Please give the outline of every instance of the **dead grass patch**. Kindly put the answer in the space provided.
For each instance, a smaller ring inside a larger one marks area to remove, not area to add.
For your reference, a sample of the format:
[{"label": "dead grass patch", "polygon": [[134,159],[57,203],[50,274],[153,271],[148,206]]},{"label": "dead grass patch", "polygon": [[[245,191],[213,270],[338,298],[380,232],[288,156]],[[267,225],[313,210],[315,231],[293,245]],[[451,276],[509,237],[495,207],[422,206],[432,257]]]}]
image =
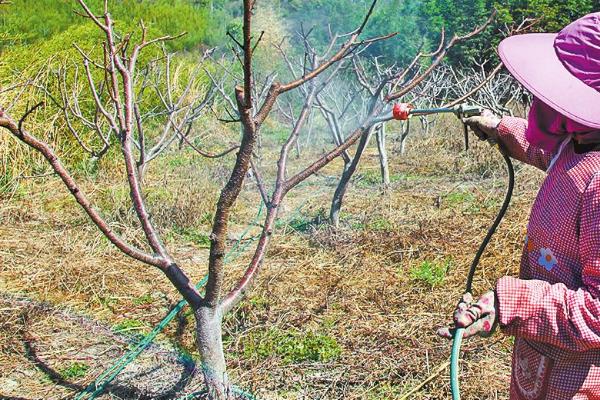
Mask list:
[{"label": "dead grass patch", "polygon": [[[390,153],[392,174],[397,177],[387,191],[376,182],[377,160],[373,149],[367,153],[357,178],[346,196],[341,229],[335,230],[323,223],[341,164],[335,162],[292,194],[282,208],[282,218],[295,220],[277,231],[255,291],[225,322],[228,362],[234,381],[263,399],[396,399],[430,376],[449,356],[449,343],[434,336],[435,328],[446,323],[456,300],[461,294],[469,263],[503,196],[505,180],[501,158],[483,144],[476,144],[469,154],[460,154],[460,128],[447,127],[449,133],[412,138],[406,156]],[[52,179],[21,182],[19,195],[4,196],[0,213],[0,291],[27,297],[84,315],[105,330],[96,332],[60,313],[34,310],[24,302],[3,300],[0,333],[0,385],[4,396],[56,399],[71,395],[126,349],[114,327],[129,328],[133,334],[155,325],[179,298],[159,272],[130,261],[106,243],[67,196],[57,180]],[[224,177],[224,168],[184,156],[151,170],[146,190],[153,212],[174,254],[195,281],[205,273],[207,251],[202,244],[180,232],[208,233],[213,205]],[[135,392],[120,392],[125,399],[164,394],[182,379],[179,351],[195,357],[192,316],[184,310],[160,337],[159,347],[114,384]],[[487,290],[499,276],[516,273],[529,207],[542,176],[528,168],[518,167],[516,195],[509,212],[484,257],[475,282],[477,292]],[[490,340],[472,340],[465,343],[462,383],[464,399],[507,399],[511,339],[499,335]],[[101,176],[84,184],[120,233],[132,241],[141,234],[132,222],[130,207],[122,201],[124,188]],[[233,218],[232,243],[256,215],[258,198],[253,182],[249,180]],[[411,270],[425,263],[442,263],[451,260],[442,281],[432,285],[411,276]],[[447,369],[413,396],[417,399],[449,399]],[[321,346],[335,348],[328,357],[303,357],[297,348],[317,337]],[[66,382],[61,384],[27,356],[27,335],[33,336],[37,356]],[[229,283],[244,269],[247,253],[229,263]],[[187,392],[201,388],[200,379],[186,376]],[[165,382],[164,386],[152,389],[147,383]],[[248,347],[262,345],[259,356]],[[131,388],[130,381],[141,381],[142,385]],[[266,160],[263,174],[272,173]],[[302,159],[294,161],[295,167],[302,166]]]}]

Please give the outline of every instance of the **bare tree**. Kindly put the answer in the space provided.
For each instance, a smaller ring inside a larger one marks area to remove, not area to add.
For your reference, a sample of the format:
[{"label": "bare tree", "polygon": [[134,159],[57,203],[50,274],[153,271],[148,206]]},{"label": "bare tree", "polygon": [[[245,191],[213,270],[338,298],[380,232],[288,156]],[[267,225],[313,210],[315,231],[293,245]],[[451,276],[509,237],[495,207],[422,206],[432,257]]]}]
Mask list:
[{"label": "bare tree", "polygon": [[[231,174],[218,199],[212,228],[207,283],[204,296],[194,286],[164,244],[147,208],[142,188],[140,164],[135,156],[136,149],[148,149],[138,143],[143,136],[145,120],[137,109],[135,88],[136,64],[141,52],[148,47],[174,38],[169,36],[148,39],[143,23],[141,39],[134,43],[129,35],[120,38],[115,32],[112,18],[108,11],[108,1],[104,2],[102,14],[97,16],[83,0],[77,0],[86,16],[104,33],[104,62],[94,66],[101,69],[107,77],[102,90],[95,85],[90,65],[93,61],[84,52],[84,67],[99,118],[103,118],[105,127],[118,137],[120,145],[132,204],[144,237],[143,246],[136,246],[120,236],[96,208],[63,164],[55,151],[25,128],[26,120],[44,104],[42,103],[31,108],[17,121],[4,111],[0,111],[0,125],[17,139],[42,154],[91,220],[110,242],[125,254],[146,265],[159,268],[193,309],[196,322],[197,345],[202,361],[202,370],[210,398],[220,400],[234,398],[226,367],[222,341],[222,320],[224,315],[235,307],[252,287],[254,280],[262,265],[275,225],[279,208],[288,192],[342,154],[355,142],[366,135],[373,125],[373,120],[383,111],[384,105],[378,101],[371,104],[362,123],[334,148],[294,174],[287,174],[289,155],[300,135],[300,128],[308,117],[307,106],[303,108],[279,153],[274,189],[269,193],[257,170],[256,176],[267,208],[261,234],[247,269],[231,290],[224,287],[224,259],[226,250],[230,215],[243,187],[244,180],[253,163],[252,159],[262,125],[271,113],[280,96],[301,87],[310,91],[318,78],[364,46],[392,35],[365,40],[360,38],[378,0],[374,0],[361,25],[354,31],[346,35],[336,37],[335,42],[343,41],[336,52],[332,43],[329,56],[315,59],[302,75],[284,84],[272,78],[263,95],[257,96],[252,57],[260,39],[253,41],[252,22],[255,0],[243,0],[243,39],[237,43],[242,72],[242,83],[235,88],[235,104],[241,127],[241,137]],[[170,100],[168,91],[165,96],[166,120],[173,133],[159,136],[158,143],[174,140],[181,132],[190,115],[194,115],[195,106],[189,106],[183,118],[175,120],[175,115],[180,109],[176,100]],[[103,92],[109,97],[106,103],[98,94]],[[106,130],[102,129],[98,134],[106,135]],[[258,105],[255,96],[263,99]]]},{"label": "bare tree", "polygon": [[[129,105],[123,103],[126,99],[132,108],[132,140],[139,177],[143,176],[150,162],[156,158],[178,139],[180,143],[189,142],[194,123],[204,116],[213,102],[217,83],[208,85],[201,83],[199,76],[203,61],[188,72],[181,63],[173,65],[173,54],[167,53],[163,43],[178,37],[164,37],[151,40],[146,40],[146,28],[141,24],[143,37],[139,49],[129,54],[120,49],[129,46],[130,38],[119,39],[111,30],[111,40],[103,44],[103,60],[97,60],[76,46],[83,59],[83,74],[77,64],[64,66],[57,72],[60,89],[60,107],[69,130],[84,151],[96,160],[102,158],[124,130],[127,122],[121,109]],[[158,55],[149,61],[139,64],[139,51],[151,45],[160,45]],[[92,96],[94,105],[92,112],[86,112],[80,104],[84,91]],[[148,132],[143,128],[151,121],[162,125],[159,129]],[[118,92],[120,80],[128,90],[127,99]],[[158,107],[144,108],[144,103],[157,103]],[[95,133],[91,138],[86,138],[82,130]]]},{"label": "bare tree", "polygon": [[[401,68],[394,66],[387,68],[381,68],[375,59],[373,67],[369,69],[370,75],[361,63],[355,63],[353,70],[359,83],[366,91],[369,98],[368,102],[369,106],[361,126],[365,126],[365,133],[361,138],[351,162],[345,166],[332,199],[330,211],[330,220],[335,227],[339,226],[340,212],[345,194],[348,188],[351,179],[357,168],[372,133],[376,131],[377,126],[392,119],[391,103],[399,99],[403,99],[410,94],[431,75],[441,63],[450,49],[456,45],[473,37],[482,32],[492,21],[495,16],[495,12],[492,13],[487,21],[466,35],[461,36],[455,35],[447,41],[445,33],[442,29],[439,47],[430,54],[418,52],[408,66]],[[422,67],[423,60],[429,60],[426,67]],[[373,111],[378,112],[374,117]]]},{"label": "bare tree", "polygon": [[[447,67],[449,82],[446,98],[461,98],[469,93],[473,93],[469,97],[470,102],[492,111],[499,115],[507,114],[512,115],[514,114],[513,108],[517,106],[528,93],[510,74],[504,73],[499,73],[501,65],[496,66],[489,72],[486,67],[487,62],[482,62],[476,67],[459,70],[451,67]],[[475,93],[472,92],[476,89]]]}]

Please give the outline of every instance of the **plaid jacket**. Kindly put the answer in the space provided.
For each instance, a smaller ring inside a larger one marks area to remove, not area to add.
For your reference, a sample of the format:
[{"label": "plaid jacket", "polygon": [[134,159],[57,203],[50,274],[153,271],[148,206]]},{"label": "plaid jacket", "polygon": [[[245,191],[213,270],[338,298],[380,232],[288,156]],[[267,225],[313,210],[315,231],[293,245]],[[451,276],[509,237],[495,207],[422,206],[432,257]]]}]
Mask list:
[{"label": "plaid jacket", "polygon": [[510,393],[510,400],[600,400],[600,150],[577,155],[572,142],[568,144],[552,159],[553,155],[530,145],[524,137],[528,121],[518,118],[504,117],[499,126],[499,139],[508,149],[512,157],[547,171],[547,176],[537,196],[530,215],[522,258],[519,278],[505,277],[498,281],[496,289],[499,305],[499,321],[503,332],[515,336]]}]

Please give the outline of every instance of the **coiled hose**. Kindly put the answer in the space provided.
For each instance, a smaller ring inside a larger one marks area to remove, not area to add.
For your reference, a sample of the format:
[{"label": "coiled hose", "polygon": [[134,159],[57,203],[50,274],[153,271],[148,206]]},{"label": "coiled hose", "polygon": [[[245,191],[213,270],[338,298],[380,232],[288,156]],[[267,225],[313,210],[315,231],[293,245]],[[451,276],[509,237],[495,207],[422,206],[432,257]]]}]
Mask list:
[{"label": "coiled hose", "polygon": [[[465,293],[471,293],[474,275],[479,264],[480,259],[496,230],[506,213],[511,201],[515,183],[514,170],[513,164],[505,148],[498,142],[498,147],[503,157],[506,164],[508,175],[508,186],[502,206],[492,225],[489,229],[475,256],[471,265],[467,279]],[[460,350],[464,333],[464,328],[460,328],[455,330],[453,337],[453,342],[450,363],[450,377],[452,400],[460,400],[460,390],[458,373],[459,367]]]}]

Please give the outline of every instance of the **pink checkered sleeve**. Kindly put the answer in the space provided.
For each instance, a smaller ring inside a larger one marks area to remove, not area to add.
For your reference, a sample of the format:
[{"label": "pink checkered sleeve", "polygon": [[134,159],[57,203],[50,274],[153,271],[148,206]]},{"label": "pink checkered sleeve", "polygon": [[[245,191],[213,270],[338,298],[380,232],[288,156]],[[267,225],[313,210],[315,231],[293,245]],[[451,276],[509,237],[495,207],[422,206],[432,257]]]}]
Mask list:
[{"label": "pink checkered sleeve", "polygon": [[526,139],[525,134],[527,129],[528,121],[524,119],[520,118],[505,116],[501,120],[498,126],[498,139],[507,149],[511,157],[541,169],[546,170],[552,158],[551,154],[530,144]]},{"label": "pink checkered sleeve", "polygon": [[497,284],[496,291],[499,304],[499,319],[500,325],[506,333],[528,339],[546,343],[570,351],[585,351],[593,349],[600,349],[600,177],[595,174],[583,194],[579,234],[579,244],[582,268],[581,277],[582,287],[575,290],[567,288],[563,283],[552,284],[539,280],[525,280],[509,277],[501,278]]},{"label": "pink checkered sleeve", "polygon": [[[579,248],[582,266],[582,282],[588,289],[591,295],[600,303],[600,173],[595,173],[582,196],[582,208],[580,220],[579,235]],[[595,317],[600,327],[600,306],[595,311]]]}]

